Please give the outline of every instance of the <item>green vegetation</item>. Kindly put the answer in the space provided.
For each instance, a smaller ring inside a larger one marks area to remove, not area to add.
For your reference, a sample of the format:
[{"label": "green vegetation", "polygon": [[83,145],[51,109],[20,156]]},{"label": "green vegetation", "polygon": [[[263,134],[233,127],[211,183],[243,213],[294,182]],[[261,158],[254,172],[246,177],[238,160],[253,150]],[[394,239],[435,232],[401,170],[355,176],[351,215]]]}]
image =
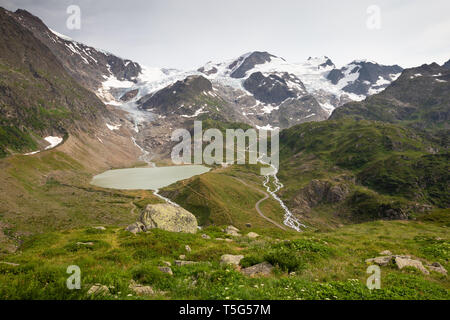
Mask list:
[{"label": "green vegetation", "polygon": [[[248,229],[260,233],[261,237],[253,240],[246,237],[234,238],[233,242],[218,241],[213,238],[225,235],[216,227],[209,227],[194,235],[168,232],[155,229],[148,233],[135,235],[110,226],[105,230],[86,228],[47,233],[28,237],[17,254],[3,255],[0,260],[20,264],[16,266],[0,264],[0,298],[6,299],[251,299],[449,299],[450,282],[447,277],[434,272],[426,276],[413,269],[398,270],[395,266],[382,267],[381,289],[371,291],[364,286],[367,278],[365,259],[377,256],[380,251],[388,249],[397,254],[409,254],[424,260],[441,263],[445,268],[449,268],[449,241],[447,229],[432,223],[379,221],[347,226],[331,232],[280,233],[264,229]],[[220,265],[219,261],[222,254],[242,254],[246,257],[240,263],[244,267],[263,261],[270,261],[276,267],[270,276],[251,278],[243,275],[233,267]],[[67,269],[68,265],[77,265],[81,268],[82,290],[70,290],[66,289]],[[173,262],[181,254],[186,254],[186,259],[200,262],[194,265],[180,266],[172,265],[173,276],[163,273],[157,268],[164,265],[163,261]],[[156,294],[148,296],[138,296],[128,287],[131,280],[152,287]],[[88,296],[87,291],[95,282],[109,286],[111,294],[107,296]],[[202,239],[202,233],[208,234],[213,239]],[[92,246],[80,245],[79,242],[93,242]],[[189,245],[193,251],[186,252],[184,245]],[[276,237],[282,235],[286,239],[280,242]]]}]

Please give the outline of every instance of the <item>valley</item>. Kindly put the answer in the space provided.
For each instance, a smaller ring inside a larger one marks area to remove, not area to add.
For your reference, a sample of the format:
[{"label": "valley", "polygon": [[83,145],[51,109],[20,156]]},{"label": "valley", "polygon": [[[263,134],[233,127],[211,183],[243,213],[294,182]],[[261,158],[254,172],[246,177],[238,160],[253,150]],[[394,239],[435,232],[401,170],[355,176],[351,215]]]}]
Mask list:
[{"label": "valley", "polygon": [[[253,51],[223,62],[209,62],[194,70],[148,67],[76,41],[48,28],[39,18],[24,10],[0,10],[0,299],[109,299],[113,300],[170,299],[301,299],[440,299],[449,300],[450,283],[447,273],[449,266],[450,163],[448,147],[450,104],[450,64],[433,63],[405,69],[397,65],[382,65],[370,60],[355,60],[339,68],[326,55],[295,64],[265,51]],[[174,165],[170,154],[176,143],[170,138],[174,129],[186,129],[192,135],[195,121],[202,121],[201,134],[212,128],[224,134],[227,129],[279,129],[279,167],[271,174],[261,175],[261,169],[270,166],[260,158],[257,163],[249,163],[249,146],[245,146],[246,161],[242,164],[227,162],[225,146],[222,161],[210,164]],[[383,261],[374,263],[382,269],[382,288],[376,291],[366,287],[367,268],[381,254]],[[78,290],[66,289],[67,266],[76,264],[82,271],[82,287]],[[166,225],[186,226],[190,220],[178,212],[182,209],[196,221],[193,232],[172,232]],[[410,264],[403,268],[401,258]]]}]

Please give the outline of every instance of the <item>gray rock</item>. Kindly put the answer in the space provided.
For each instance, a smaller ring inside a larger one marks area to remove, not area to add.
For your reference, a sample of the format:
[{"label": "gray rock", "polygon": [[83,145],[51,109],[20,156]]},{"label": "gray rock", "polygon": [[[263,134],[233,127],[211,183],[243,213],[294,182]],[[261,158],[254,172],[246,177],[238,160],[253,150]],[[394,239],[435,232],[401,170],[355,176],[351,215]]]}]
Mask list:
[{"label": "gray rock", "polygon": [[101,226],[96,226],[98,227],[93,227],[93,229],[95,229],[104,231],[107,229],[105,227]]},{"label": "gray rock", "polygon": [[229,225],[231,226],[229,226],[225,229],[225,233],[230,235],[233,236],[242,236],[239,233],[239,229],[236,228],[236,227]]},{"label": "gray rock", "polygon": [[391,261],[393,257],[391,256],[383,256],[374,258],[368,259],[366,259],[365,262],[370,264],[371,263],[378,264],[376,265],[383,266],[387,266]]},{"label": "gray rock", "polygon": [[139,222],[136,222],[128,226],[125,230],[130,232],[134,234],[144,231],[145,231],[145,225],[143,223]]},{"label": "gray rock", "polygon": [[241,271],[244,275],[252,277],[255,276],[266,276],[270,275],[273,269],[273,267],[270,263],[266,262],[264,262],[242,269]]},{"label": "gray rock", "polygon": [[169,261],[163,261],[163,265],[164,264],[169,267],[172,265]]},{"label": "gray rock", "polygon": [[191,261],[179,260],[175,260],[174,263],[175,265],[180,266],[195,264],[198,262]]},{"label": "gray rock", "polygon": [[429,271],[423,266],[422,262],[418,260],[414,260],[409,258],[403,258],[399,256],[398,256],[396,257],[395,258],[395,264],[396,262],[398,268],[401,269],[402,269],[405,267],[413,267],[419,270],[424,274],[428,275],[429,273]]},{"label": "gray rock", "polygon": [[200,236],[204,239],[211,239],[211,237],[209,235],[203,234]]},{"label": "gray rock", "polygon": [[179,259],[182,260],[186,259],[186,255],[182,254],[183,255],[179,255]]},{"label": "gray rock", "polygon": [[129,289],[133,291],[137,295],[143,296],[144,295],[152,295],[155,293],[151,286],[145,286],[137,283],[133,280],[130,281]]},{"label": "gray rock", "polygon": [[135,234],[142,231],[147,231],[151,229],[156,228],[172,232],[196,233],[198,228],[197,220],[193,214],[181,207],[166,203],[164,204],[149,204],[141,213],[139,221],[128,226],[126,230]]},{"label": "gray rock", "polygon": [[186,251],[190,253],[192,251],[189,245],[185,245],[185,247]]},{"label": "gray rock", "polygon": [[158,268],[161,272],[166,273],[170,275],[173,275],[172,269],[171,268],[167,266],[168,267],[158,267]]},{"label": "gray rock", "polygon": [[238,266],[240,262],[244,257],[243,255],[237,255],[225,254],[221,256],[220,263],[223,264],[229,264],[233,265]]},{"label": "gray rock", "polygon": [[87,293],[89,295],[106,295],[110,294],[110,292],[109,288],[105,285],[103,285],[98,283],[91,286]]},{"label": "gray rock", "polygon": [[382,255],[386,255],[391,256],[392,255],[391,251],[387,250],[385,250],[379,253]]},{"label": "gray rock", "polygon": [[254,232],[249,232],[247,235],[247,237],[251,238],[255,238],[259,237],[259,234],[258,234]]},{"label": "gray rock", "polygon": [[19,266],[20,264],[8,262],[0,261],[0,264],[3,264],[13,266]]},{"label": "gray rock", "polygon": [[440,263],[436,262],[426,266],[432,271],[437,272],[446,275],[447,273],[447,271]]}]

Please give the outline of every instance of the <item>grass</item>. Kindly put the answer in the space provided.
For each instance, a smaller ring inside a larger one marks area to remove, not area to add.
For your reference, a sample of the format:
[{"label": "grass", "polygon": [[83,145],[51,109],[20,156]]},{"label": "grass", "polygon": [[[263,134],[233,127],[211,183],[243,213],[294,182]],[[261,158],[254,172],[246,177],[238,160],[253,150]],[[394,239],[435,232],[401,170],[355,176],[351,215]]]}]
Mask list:
[{"label": "grass", "polygon": [[[279,241],[277,231],[261,232],[262,236],[256,239],[250,239],[246,237],[235,238],[232,243],[214,240],[218,236],[225,237],[218,227],[209,227],[194,235],[154,230],[134,236],[120,228],[108,227],[105,231],[89,228],[76,229],[31,236],[24,243],[19,253],[1,256],[1,260],[21,264],[16,267],[0,264],[0,298],[5,299],[177,299],[449,299],[450,284],[447,277],[434,272],[429,275],[423,275],[414,269],[398,270],[394,265],[382,267],[381,290],[370,291],[365,285],[367,277],[365,259],[377,256],[380,251],[388,249],[397,254],[409,254],[429,262],[438,262],[449,268],[449,241],[447,228],[418,221],[379,221],[346,226],[331,232],[283,233],[286,239]],[[263,261],[269,261],[276,267],[271,276],[254,278],[245,277],[235,268],[219,265],[220,255],[225,254],[242,254],[246,257],[240,263],[245,267]],[[69,290],[64,286],[68,275],[65,271],[69,265],[79,265],[82,273],[82,290]],[[157,267],[163,265],[163,261],[173,262],[181,254],[185,254],[187,260],[199,261],[198,265],[172,266],[173,276],[162,273]],[[132,279],[142,284],[149,285],[156,291],[155,295],[143,297],[136,296],[127,286]],[[87,295],[87,291],[93,283],[100,283],[110,287],[111,295],[104,297],[94,297]],[[79,246],[76,242],[94,242],[93,246]],[[213,239],[202,239],[201,233],[209,234]],[[186,252],[184,245],[189,245],[193,251]],[[251,227],[250,231],[262,231]]]}]

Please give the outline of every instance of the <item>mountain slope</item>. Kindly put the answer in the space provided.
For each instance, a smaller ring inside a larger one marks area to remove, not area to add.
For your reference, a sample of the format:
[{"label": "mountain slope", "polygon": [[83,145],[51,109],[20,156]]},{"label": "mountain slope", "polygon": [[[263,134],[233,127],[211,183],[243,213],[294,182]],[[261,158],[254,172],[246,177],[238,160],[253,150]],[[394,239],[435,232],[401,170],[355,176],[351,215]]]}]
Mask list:
[{"label": "mountain slope", "polygon": [[330,117],[332,119],[339,119],[348,117],[352,118],[384,121],[396,123],[404,123],[421,129],[425,129],[433,131],[449,129],[448,125],[450,118],[450,70],[435,63],[428,65],[423,65],[419,67],[404,70],[401,76],[382,92],[369,97],[365,100],[360,102],[352,102],[336,109]]},{"label": "mountain slope", "polygon": [[95,95],[82,87],[73,79],[69,76],[58,60],[45,45],[35,38],[31,32],[20,25],[7,11],[0,8],[1,21],[0,26],[0,95],[1,153],[5,155],[10,147],[12,151],[29,150],[37,145],[30,142],[44,135],[63,135],[78,128],[88,129],[90,123],[94,123],[102,116],[108,116],[108,110]]},{"label": "mountain slope", "polygon": [[[107,93],[108,88],[107,86],[108,82],[118,84],[122,82],[126,85],[135,82],[142,70],[140,65],[130,60],[120,58],[110,53],[86,45],[75,41],[49,29],[39,18],[24,10],[18,10],[10,15],[23,26],[32,32],[34,36],[47,46],[50,50],[58,59],[69,74],[81,84],[92,91],[98,92],[101,97],[107,100],[112,98]],[[108,81],[104,89],[103,82]]]}]

